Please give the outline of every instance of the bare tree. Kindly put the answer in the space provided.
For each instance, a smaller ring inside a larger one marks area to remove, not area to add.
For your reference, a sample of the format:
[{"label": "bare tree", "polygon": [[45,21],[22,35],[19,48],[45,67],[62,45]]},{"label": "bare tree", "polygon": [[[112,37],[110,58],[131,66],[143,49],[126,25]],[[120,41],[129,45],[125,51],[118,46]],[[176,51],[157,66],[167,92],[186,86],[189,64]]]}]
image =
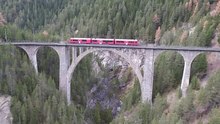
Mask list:
[{"label": "bare tree", "polygon": [[0,26],[5,26],[3,25],[7,22],[6,21],[3,16],[1,12],[0,13]]}]

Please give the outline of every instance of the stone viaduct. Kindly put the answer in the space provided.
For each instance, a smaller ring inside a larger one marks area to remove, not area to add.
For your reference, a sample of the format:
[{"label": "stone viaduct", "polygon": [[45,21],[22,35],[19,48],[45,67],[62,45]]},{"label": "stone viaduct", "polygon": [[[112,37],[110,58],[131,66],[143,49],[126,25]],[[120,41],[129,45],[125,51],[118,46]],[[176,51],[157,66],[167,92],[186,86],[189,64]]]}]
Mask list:
[{"label": "stone viaduct", "polygon": [[[184,61],[184,69],[181,84],[181,90],[184,98],[187,93],[187,89],[189,85],[191,65],[196,56],[204,52],[220,52],[220,49],[214,48],[209,48],[187,47],[178,47],[156,46],[124,46],[102,45],[71,44],[57,43],[23,42],[16,43],[11,43],[11,44],[21,48],[26,52],[29,58],[35,69],[36,73],[38,73],[37,54],[39,48],[44,47],[49,47],[55,50],[59,57],[59,88],[66,97],[69,104],[71,101],[71,85],[70,85],[73,72],[80,61],[87,55],[94,52],[105,51],[109,51],[120,56],[127,62],[128,62],[136,75],[139,81],[141,89],[141,98],[142,102],[152,102],[153,81],[154,73],[154,63],[156,59],[162,52],[167,51],[175,51],[179,53],[183,57]],[[10,43],[2,43],[1,45],[7,45]],[[141,65],[142,62],[142,67]]]}]

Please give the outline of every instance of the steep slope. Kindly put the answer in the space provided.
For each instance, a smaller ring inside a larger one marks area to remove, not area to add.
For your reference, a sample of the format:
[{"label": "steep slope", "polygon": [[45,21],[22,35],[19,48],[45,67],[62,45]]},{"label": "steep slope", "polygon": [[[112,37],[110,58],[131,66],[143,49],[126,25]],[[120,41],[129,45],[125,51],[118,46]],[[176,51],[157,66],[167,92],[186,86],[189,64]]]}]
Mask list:
[{"label": "steep slope", "polygon": [[[219,70],[220,70],[220,54],[218,53],[208,53],[207,56],[207,63],[208,61],[207,66],[208,64],[206,73],[205,77],[200,80],[200,82],[202,86],[202,87],[206,87],[205,86],[207,83],[208,79],[211,75]],[[216,34],[215,37],[212,39],[211,43],[211,47],[216,48],[220,48],[220,44],[218,42],[218,37]]]}]

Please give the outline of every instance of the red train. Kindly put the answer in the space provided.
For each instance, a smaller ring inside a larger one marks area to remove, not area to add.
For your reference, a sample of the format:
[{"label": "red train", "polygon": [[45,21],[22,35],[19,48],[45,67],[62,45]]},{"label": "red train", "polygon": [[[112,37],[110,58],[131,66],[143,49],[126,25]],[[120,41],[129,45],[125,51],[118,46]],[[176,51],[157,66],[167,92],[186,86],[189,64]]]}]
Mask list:
[{"label": "red train", "polygon": [[133,46],[137,46],[139,45],[138,40],[130,39],[112,39],[96,38],[70,38],[69,43],[74,44],[98,44],[113,45],[126,45]]}]

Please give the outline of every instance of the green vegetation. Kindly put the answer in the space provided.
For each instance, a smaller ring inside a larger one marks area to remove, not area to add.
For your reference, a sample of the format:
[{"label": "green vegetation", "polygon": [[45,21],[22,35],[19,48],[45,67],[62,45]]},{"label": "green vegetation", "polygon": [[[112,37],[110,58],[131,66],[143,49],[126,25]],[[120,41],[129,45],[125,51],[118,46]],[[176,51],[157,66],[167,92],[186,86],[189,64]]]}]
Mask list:
[{"label": "green vegetation", "polygon": [[[135,108],[131,108],[128,112],[132,114],[128,115],[125,115],[128,117],[124,117],[124,115],[120,115],[114,120],[113,120],[111,124],[127,123],[130,124],[134,123],[149,124],[153,122],[154,122],[160,118],[163,112],[167,107],[167,105],[166,100],[159,95],[157,95],[153,104],[154,105],[147,104],[143,104],[139,103]],[[133,110],[133,114],[132,112]]]},{"label": "green vegetation", "polygon": [[58,90],[55,85],[54,80],[50,78],[47,80],[45,74],[41,73],[37,77],[33,68],[28,61],[27,57],[23,53],[11,46],[7,47],[1,47],[0,50],[1,55],[0,64],[0,79],[1,77],[0,88],[1,94],[8,94],[12,96],[11,111],[13,115],[13,123],[23,124],[26,123],[38,124],[41,123],[73,123],[77,124],[80,123],[84,123],[82,112],[79,110],[72,104],[68,106],[65,99]]},{"label": "green vegetation", "polygon": [[153,94],[155,95],[158,93],[162,94],[165,92],[169,91],[173,88],[175,88],[180,84],[182,77],[183,72],[184,62],[183,58],[178,54],[174,52],[167,52],[163,53],[156,59],[155,66],[154,84]]},{"label": "green vegetation", "polygon": [[78,66],[77,65],[76,70],[73,74],[73,77],[71,83],[71,94],[73,101],[77,104],[81,106],[86,107],[87,97],[86,93],[91,89],[93,85],[97,83],[97,78],[93,77],[95,76],[92,69],[92,55],[89,55],[89,56],[82,60]]},{"label": "green vegetation", "polygon": [[[129,123],[156,124],[182,124],[189,123],[196,119],[202,119],[204,115],[209,114],[210,112],[208,121],[211,124],[219,123],[220,118],[219,117],[219,105],[220,101],[219,96],[220,96],[218,91],[219,91],[220,72],[217,72],[215,75],[210,78],[206,87],[202,89],[197,91],[191,89],[190,88],[186,97],[179,100],[179,98],[174,101],[167,101],[173,103],[174,102],[175,106],[170,106],[175,108],[170,110],[169,105],[166,101],[165,96],[162,97],[159,95],[156,96],[152,105],[146,104],[141,104],[139,103],[126,111],[121,113],[117,118],[112,121],[112,124],[122,123],[131,124]],[[192,87],[196,84],[190,83],[190,87],[194,88]],[[176,93],[176,97],[177,95],[179,93]],[[200,95],[195,95],[195,94],[199,94]]]},{"label": "green vegetation", "polygon": [[59,0],[55,2],[51,0],[46,1],[42,0],[38,1],[39,2],[33,1],[4,1],[1,3],[0,10],[2,12],[8,23],[14,24],[18,27],[29,31],[33,34],[46,30],[51,34],[55,34],[64,35],[64,38],[67,38],[71,36],[84,37],[101,37],[124,38],[134,38],[141,39],[145,41],[145,43],[154,42],[155,34],[158,27],[161,27],[162,33],[171,29],[175,27],[181,26],[182,24],[191,20],[196,20],[194,24],[198,22],[201,17],[207,14],[207,10],[204,10],[205,6],[200,0],[199,2],[200,8],[195,12],[193,17],[191,17],[193,13],[193,6],[190,8],[185,7],[186,0],[167,0],[163,1],[147,0],[125,0],[121,1],[113,0],[110,1],[106,0],[83,0],[85,1],[77,0],[72,1],[70,0]]},{"label": "green vegetation", "polygon": [[54,81],[56,85],[57,90],[59,87],[59,57],[55,50],[52,49],[48,47],[42,47],[44,48],[40,48],[37,54],[38,64],[38,70],[40,73],[44,73],[48,75],[47,76],[52,78]]},{"label": "green vegetation", "polygon": [[30,30],[22,29],[18,28],[16,25],[12,24],[8,24],[4,26],[0,26],[0,41],[2,38],[2,41],[8,42],[12,42],[17,41],[17,42],[26,40],[37,41],[58,41],[62,38],[58,38],[58,36],[52,35],[46,33],[44,34],[43,32],[39,32],[34,34],[29,31]]},{"label": "green vegetation", "polygon": [[138,103],[139,103],[140,99],[141,92],[140,89],[140,85],[138,81],[136,80],[134,85],[132,89],[130,90],[128,94],[126,94],[122,100],[123,102],[122,111],[125,111],[130,109],[130,108]]},{"label": "green vegetation", "polygon": [[[153,104],[140,104],[140,83],[134,77],[130,68],[127,69],[124,75],[121,79],[113,78],[111,82],[114,89],[109,96],[114,93],[121,97],[123,102],[119,116],[113,117],[110,109],[102,110],[99,103],[95,108],[90,110],[86,110],[87,98],[87,93],[94,85],[98,84],[100,78],[106,78],[110,75],[113,76],[117,75],[120,70],[116,65],[113,69],[105,69],[98,57],[96,61],[101,70],[98,78],[93,72],[92,67],[94,60],[94,56],[90,55],[83,59],[76,68],[71,83],[71,94],[73,103],[68,107],[65,99],[58,90],[58,74],[59,62],[56,53],[50,49],[46,48],[41,49],[38,54],[39,76],[35,75],[34,70],[27,57],[24,53],[10,46],[10,47],[0,47],[0,94],[8,94],[12,96],[12,102],[11,109],[15,123],[46,123],[80,123],[111,123],[124,123],[181,124],[195,120],[195,114],[202,116],[211,112],[210,117],[210,124],[219,122],[218,114],[220,100],[219,97],[219,72],[209,80],[208,86],[202,89],[199,85],[199,81],[205,77],[208,65],[206,55],[202,54],[195,59],[192,64],[189,95],[178,102],[174,110],[170,110],[165,97],[171,91],[177,89],[178,95],[178,99],[181,95],[180,88],[184,64],[183,58],[177,53],[171,52],[162,53],[156,60],[155,65],[155,72],[153,91]],[[0,6],[0,42],[10,42],[23,40],[56,42],[62,40],[66,40],[72,37],[92,37],[115,38],[128,38],[139,39],[143,45],[150,43],[154,43],[158,45],[191,46],[195,46],[210,47],[212,39],[219,34],[219,30],[220,16],[214,16],[210,14],[216,4],[217,0],[201,0],[197,1],[191,0],[12,0],[2,0]],[[123,82],[126,86],[133,83],[133,88],[130,88],[128,93],[123,91],[119,92],[119,87]],[[199,112],[198,106],[204,108],[205,112]]]},{"label": "green vegetation", "polygon": [[219,81],[220,83],[220,72],[217,72],[214,76],[210,78],[208,83],[206,87],[203,89],[202,89],[200,94],[199,95],[199,103],[203,105],[208,104],[212,106],[219,106],[220,101],[220,97],[218,96],[220,96],[219,92],[220,88]]},{"label": "green vegetation", "polygon": [[215,124],[220,123],[220,115],[219,108],[216,108],[212,110],[210,117],[211,117],[209,121],[209,124]]}]

